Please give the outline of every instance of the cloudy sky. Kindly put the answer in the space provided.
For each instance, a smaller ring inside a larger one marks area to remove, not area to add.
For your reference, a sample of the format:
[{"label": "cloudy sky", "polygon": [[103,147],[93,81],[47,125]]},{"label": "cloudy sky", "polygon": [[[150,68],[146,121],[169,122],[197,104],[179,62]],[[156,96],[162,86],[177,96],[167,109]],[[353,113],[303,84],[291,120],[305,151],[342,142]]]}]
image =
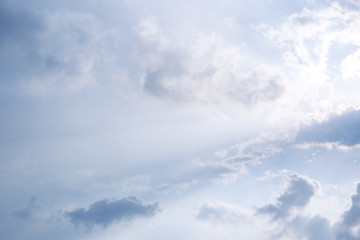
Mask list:
[{"label": "cloudy sky", "polygon": [[260,240],[351,240],[360,238],[360,86],[360,2],[356,0],[310,0],[288,1],[284,0],[222,1],[196,0],[188,1],[130,0],[0,0],[0,239],[17,240],[96,240],[184,239],[233,240],[237,239]]}]

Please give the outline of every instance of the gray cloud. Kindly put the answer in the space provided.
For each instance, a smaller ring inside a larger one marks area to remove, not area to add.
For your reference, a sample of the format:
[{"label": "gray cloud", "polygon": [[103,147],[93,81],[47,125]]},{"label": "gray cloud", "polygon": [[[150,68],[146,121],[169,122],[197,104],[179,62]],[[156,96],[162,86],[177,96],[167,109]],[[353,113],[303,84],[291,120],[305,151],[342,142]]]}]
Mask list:
[{"label": "gray cloud", "polygon": [[76,225],[82,224],[86,226],[91,228],[95,225],[100,225],[105,228],[114,222],[118,222],[122,221],[131,220],[138,217],[152,217],[160,211],[158,202],[151,204],[144,204],[143,201],[135,197],[128,197],[118,200],[111,200],[105,199],[94,203],[90,205],[88,209],[83,208],[79,208],[72,211],[66,212],[66,216]]},{"label": "gray cloud", "polygon": [[360,110],[352,110],[346,112],[341,115],[333,116],[327,120],[323,122],[319,123],[314,123],[310,126],[304,127],[298,132],[297,139],[298,142],[310,142],[319,143],[334,142],[338,142],[343,145],[349,146],[353,146],[360,143]]},{"label": "gray cloud", "polygon": [[258,209],[257,212],[260,214],[271,214],[274,220],[287,217],[290,213],[292,209],[297,208],[301,208],[307,205],[314,194],[319,187],[318,183],[303,176],[296,174],[288,175],[288,185],[285,191],[282,195],[277,198],[277,204],[270,204]]}]

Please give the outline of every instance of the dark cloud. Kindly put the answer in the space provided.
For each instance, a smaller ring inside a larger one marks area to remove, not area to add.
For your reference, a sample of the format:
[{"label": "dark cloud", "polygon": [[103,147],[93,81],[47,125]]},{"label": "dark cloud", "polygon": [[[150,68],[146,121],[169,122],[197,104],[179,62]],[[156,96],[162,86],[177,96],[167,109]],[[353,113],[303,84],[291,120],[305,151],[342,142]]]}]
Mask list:
[{"label": "dark cloud", "polygon": [[66,216],[76,225],[82,224],[88,227],[92,227],[95,225],[101,225],[105,228],[114,222],[118,222],[122,221],[131,220],[138,217],[151,217],[159,212],[159,203],[157,202],[153,204],[144,204],[143,201],[135,197],[129,197],[118,200],[111,200],[105,199],[94,203],[90,205],[88,209],[83,208],[79,208],[69,212],[66,212]]},{"label": "dark cloud", "polygon": [[352,110],[346,112],[341,115],[333,116],[326,121],[319,123],[314,123],[310,126],[304,127],[298,132],[297,139],[298,142],[312,142],[317,143],[334,142],[338,142],[343,145],[349,146],[353,146],[360,143],[360,110]]},{"label": "dark cloud", "polygon": [[282,195],[277,198],[277,204],[270,204],[258,209],[257,212],[261,214],[271,214],[273,217],[273,219],[285,218],[289,215],[292,209],[297,208],[301,208],[307,205],[312,197],[315,193],[319,186],[316,182],[305,177],[301,176],[297,174],[293,174],[288,176],[288,185],[285,191]]}]

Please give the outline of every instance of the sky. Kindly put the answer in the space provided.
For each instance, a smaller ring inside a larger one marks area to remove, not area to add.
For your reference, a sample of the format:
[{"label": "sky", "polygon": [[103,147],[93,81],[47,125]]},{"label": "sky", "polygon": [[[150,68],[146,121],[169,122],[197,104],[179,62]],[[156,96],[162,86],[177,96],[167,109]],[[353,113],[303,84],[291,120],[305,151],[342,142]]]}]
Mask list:
[{"label": "sky", "polygon": [[310,0],[288,1],[282,0],[224,1],[96,0],[61,1],[29,0],[0,0],[0,239],[17,240],[96,240],[184,239],[233,240],[237,239],[260,240],[360,240],[360,99],[358,95],[360,72],[360,2],[356,0]]}]

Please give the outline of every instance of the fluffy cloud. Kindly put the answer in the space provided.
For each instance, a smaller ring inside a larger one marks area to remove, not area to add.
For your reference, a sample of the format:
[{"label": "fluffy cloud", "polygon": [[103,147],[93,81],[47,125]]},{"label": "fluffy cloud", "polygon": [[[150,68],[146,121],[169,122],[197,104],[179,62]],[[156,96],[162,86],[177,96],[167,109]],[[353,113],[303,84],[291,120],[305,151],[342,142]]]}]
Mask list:
[{"label": "fluffy cloud", "polygon": [[315,181],[303,176],[297,174],[287,175],[288,185],[284,193],[277,198],[278,204],[270,204],[258,209],[257,214],[272,214],[272,223],[280,223],[274,231],[273,229],[273,239],[300,239],[315,240],[320,239],[343,240],[352,240],[359,239],[360,235],[360,183],[357,184],[356,191],[351,197],[351,204],[348,210],[344,211],[341,217],[336,222],[332,223],[326,216],[316,215],[312,215],[308,216],[300,212],[295,212],[290,216],[291,209],[301,209],[307,206],[311,198],[319,187],[319,184]]},{"label": "fluffy cloud", "polygon": [[258,209],[257,212],[260,214],[271,214],[275,220],[281,218],[286,218],[290,214],[293,209],[305,207],[309,202],[311,198],[315,193],[319,187],[319,184],[315,181],[303,176],[296,174],[292,174],[287,176],[287,187],[285,191],[282,195],[277,198],[277,203],[268,205]]},{"label": "fluffy cloud", "polygon": [[296,138],[299,143],[338,143],[341,145],[352,146],[356,145],[360,143],[360,132],[359,128],[360,122],[360,110],[351,110],[339,115],[331,116],[328,120],[318,123],[317,121],[309,126],[304,127],[300,129]]},{"label": "fluffy cloud", "polygon": [[155,19],[146,19],[140,22],[136,29],[143,44],[138,53],[144,68],[144,75],[142,81],[142,86],[144,90],[154,96],[183,102],[192,101],[209,102],[214,103],[230,101],[239,102],[247,106],[253,105],[262,102],[272,101],[280,97],[285,91],[284,85],[285,75],[278,70],[262,66],[247,70],[242,69],[245,64],[246,58],[243,47],[226,43],[221,37],[214,33],[210,34],[205,34],[188,25],[181,28],[177,34],[171,34],[163,31]]},{"label": "fluffy cloud", "polygon": [[111,200],[105,199],[94,203],[90,205],[88,209],[82,208],[76,209],[72,211],[66,212],[66,216],[70,218],[70,219],[75,225],[82,224],[88,227],[91,227],[95,225],[101,225],[105,228],[114,222],[118,222],[122,221],[131,220],[138,217],[151,217],[159,212],[159,203],[149,204],[145,204],[139,199],[135,197],[129,197],[118,200]]}]

